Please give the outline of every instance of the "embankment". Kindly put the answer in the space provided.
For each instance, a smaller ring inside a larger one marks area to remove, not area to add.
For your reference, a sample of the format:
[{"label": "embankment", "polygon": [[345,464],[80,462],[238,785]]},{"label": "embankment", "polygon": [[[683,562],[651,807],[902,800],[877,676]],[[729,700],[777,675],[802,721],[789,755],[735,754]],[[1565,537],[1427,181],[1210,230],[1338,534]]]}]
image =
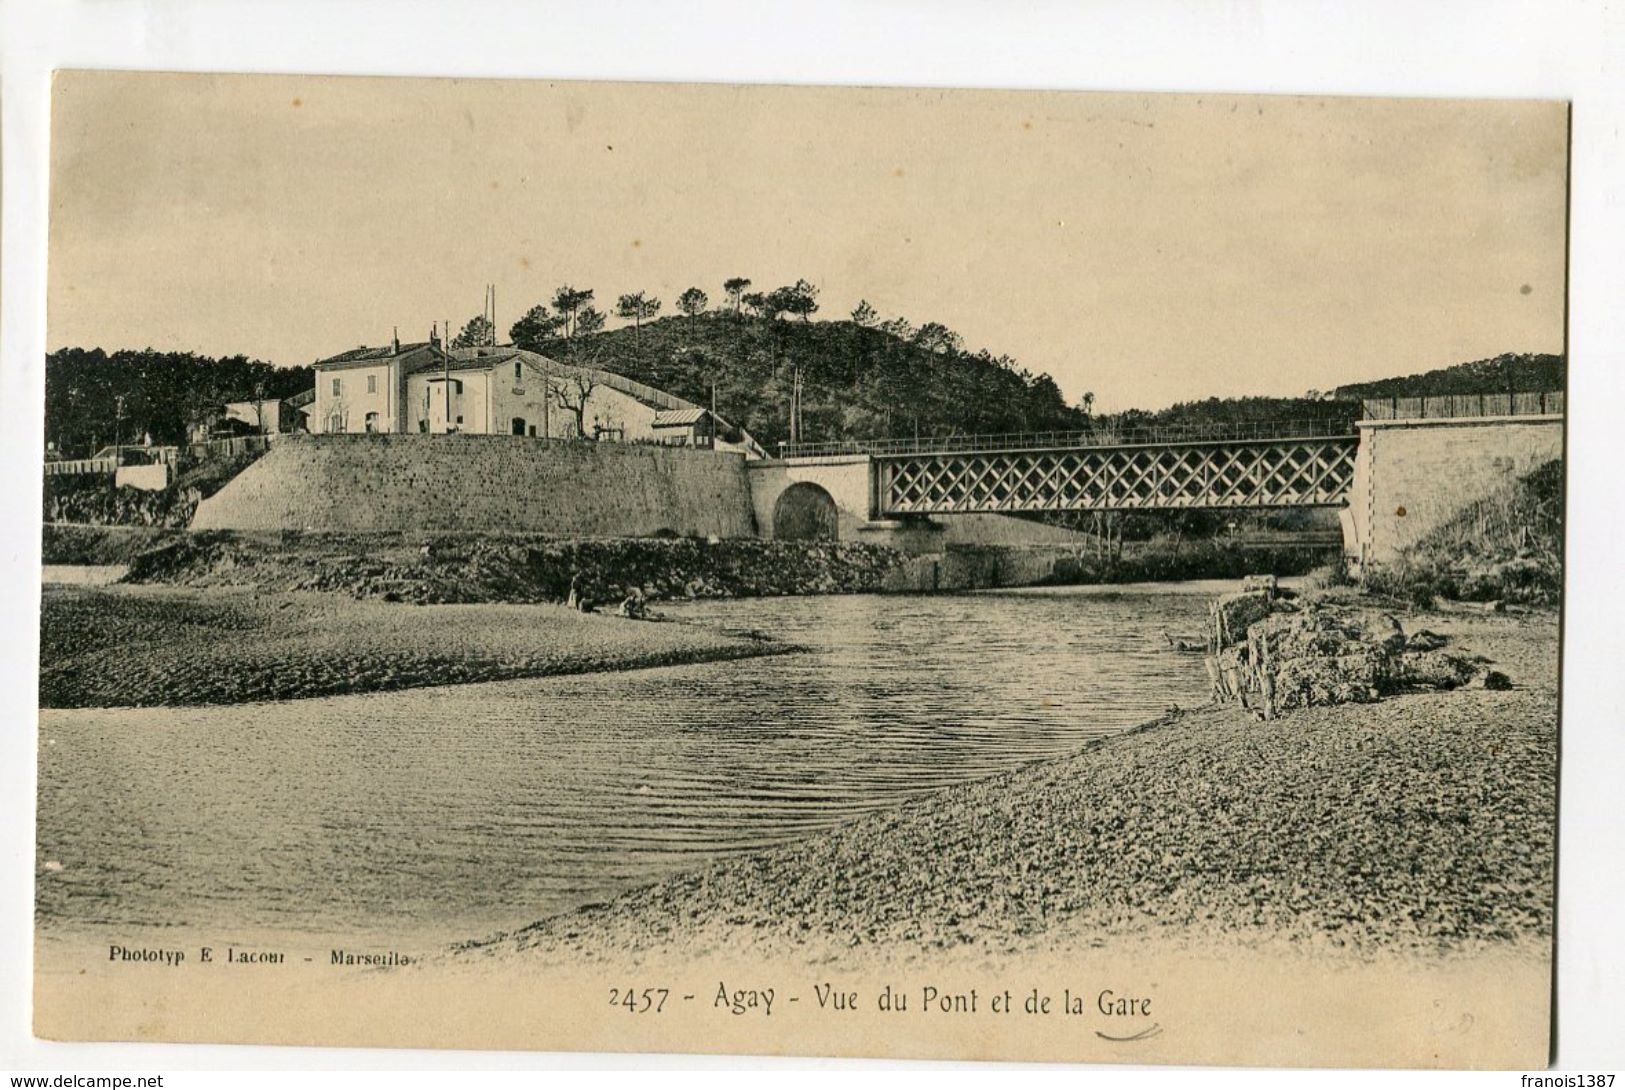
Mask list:
[{"label": "embankment", "polygon": [[1549,957],[1552,923],[1557,717],[1557,618],[1548,614],[1519,619],[1482,615],[1414,618],[1509,673],[1516,687],[1407,694],[1375,704],[1307,708],[1265,723],[1229,705],[1176,716],[1096,744],[1078,755],[921,797],[903,806],[779,849],[733,858],[463,949],[461,955],[548,964],[635,960],[666,965],[719,954],[833,964],[885,955],[936,960],[946,953],[1065,956],[1067,952],[1150,940],[1160,951],[1278,947],[1363,958],[1392,953],[1439,955],[1497,949]]},{"label": "embankment", "polygon": [[209,592],[172,588],[46,588],[42,602],[40,705],[49,708],[230,704],[733,659],[794,650],[786,645],[718,633],[691,625],[650,623],[583,614],[554,605],[456,605],[423,607],[355,601],[339,596]]},{"label": "embankment", "polygon": [[1281,576],[1300,576],[1327,564],[1337,554],[1327,548],[1287,544],[1248,548],[1221,537],[1181,541],[1151,540],[1106,553],[1087,545],[986,546],[974,545],[953,546],[944,550],[941,559],[945,579],[951,586],[979,588],[997,587],[1086,585],[1219,579],[1239,579],[1250,574],[1269,573]]},{"label": "embankment", "polygon": [[563,601],[575,583],[578,595],[597,603],[616,603],[635,587],[650,599],[730,597],[877,592],[899,588],[909,560],[894,549],[853,543],[806,543],[678,538],[559,538],[525,535],[281,534],[277,535],[193,532],[142,554],[131,565],[128,582],[211,587],[251,587],[270,592],[311,591],[421,603]]},{"label": "embankment", "polygon": [[1556,605],[1562,596],[1565,512],[1564,507],[1564,461],[1550,460],[1522,476],[1504,482],[1484,496],[1463,507],[1390,562],[1370,565],[1365,580],[1370,589],[1426,606],[1436,598]]},{"label": "embankment", "polygon": [[45,524],[42,534],[42,560],[45,565],[121,565],[130,563],[135,557],[157,546],[183,538],[186,532],[180,529],[156,526]]},{"label": "embankment", "polygon": [[[634,587],[649,599],[744,597],[815,594],[954,591],[986,588],[1234,577],[1261,570],[1293,575],[1307,570],[1323,555],[1311,549],[1245,550],[1218,543],[1186,543],[1176,551],[1147,550],[1113,558],[1074,546],[953,546],[936,555],[912,556],[890,547],[848,542],[785,542],[742,539],[710,541],[687,538],[570,538],[524,535],[359,533],[263,534],[210,531],[168,536],[132,561],[128,582],[196,586],[245,586],[267,591],[321,591],[421,603],[563,601],[576,579],[579,591],[598,603],[616,603]],[[72,556],[90,555],[93,533],[61,534],[62,551]],[[53,535],[47,532],[47,563],[84,562],[51,559]]]}]

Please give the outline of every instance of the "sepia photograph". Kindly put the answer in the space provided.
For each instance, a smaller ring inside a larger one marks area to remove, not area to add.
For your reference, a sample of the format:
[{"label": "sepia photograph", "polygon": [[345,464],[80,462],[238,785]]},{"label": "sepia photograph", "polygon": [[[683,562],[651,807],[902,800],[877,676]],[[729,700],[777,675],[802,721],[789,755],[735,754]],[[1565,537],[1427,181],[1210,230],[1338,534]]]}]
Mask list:
[{"label": "sepia photograph", "polygon": [[275,75],[62,69],[51,87],[34,883],[34,1033],[48,1040],[755,1054],[1262,1066],[1545,1068],[1551,1048],[1565,539],[1570,106],[1566,101]]}]

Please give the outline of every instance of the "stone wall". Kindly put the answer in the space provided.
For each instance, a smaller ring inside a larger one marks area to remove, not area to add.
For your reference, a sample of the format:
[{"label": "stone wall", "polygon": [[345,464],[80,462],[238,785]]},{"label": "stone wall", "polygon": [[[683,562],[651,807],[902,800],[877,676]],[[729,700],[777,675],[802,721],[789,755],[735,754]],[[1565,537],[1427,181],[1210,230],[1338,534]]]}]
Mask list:
[{"label": "stone wall", "polygon": [[1345,551],[1352,562],[1389,563],[1403,556],[1433,530],[1474,501],[1484,498],[1504,483],[1527,473],[1563,454],[1564,418],[1558,416],[1360,422],[1361,439],[1349,503],[1344,519]]},{"label": "stone wall", "polygon": [[663,533],[731,538],[754,536],[755,529],[743,460],[739,455],[613,443],[557,442],[506,436],[337,435],[290,436],[200,506],[192,523],[193,529],[387,531],[433,530],[635,537]]}]

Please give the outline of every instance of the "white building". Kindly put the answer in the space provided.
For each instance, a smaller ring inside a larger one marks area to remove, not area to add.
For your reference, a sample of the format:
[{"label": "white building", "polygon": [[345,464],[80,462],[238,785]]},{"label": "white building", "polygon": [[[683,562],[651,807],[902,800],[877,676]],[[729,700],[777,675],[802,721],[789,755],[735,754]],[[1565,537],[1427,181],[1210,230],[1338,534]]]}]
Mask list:
[{"label": "white building", "polygon": [[745,452],[750,458],[766,455],[747,433],[713,417],[707,409],[610,372],[564,364],[527,350],[498,346],[442,350],[437,341],[374,348],[362,347],[316,362],[315,402],[310,411],[310,431],[319,434],[382,432],[432,434],[461,433],[630,442],[709,447]]}]

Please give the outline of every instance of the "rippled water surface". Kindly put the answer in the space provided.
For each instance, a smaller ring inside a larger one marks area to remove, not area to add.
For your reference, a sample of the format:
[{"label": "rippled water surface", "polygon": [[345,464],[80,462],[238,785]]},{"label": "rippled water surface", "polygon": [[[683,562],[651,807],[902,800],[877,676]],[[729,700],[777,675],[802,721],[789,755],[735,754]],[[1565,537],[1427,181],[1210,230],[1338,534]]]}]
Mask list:
[{"label": "rippled water surface", "polygon": [[1161,629],[1196,629],[1207,598],[1185,591],[1088,589],[965,596],[798,598],[663,606],[684,621],[766,632],[811,650],[749,661],[224,708],[49,711],[41,714],[38,911],[46,937],[148,934],[148,927],[217,933],[221,942],[284,939],[425,946],[513,927],[724,853],[780,844],[925,791],[1076,749],[1082,742],[1206,698],[1200,659],[1167,652]]}]

